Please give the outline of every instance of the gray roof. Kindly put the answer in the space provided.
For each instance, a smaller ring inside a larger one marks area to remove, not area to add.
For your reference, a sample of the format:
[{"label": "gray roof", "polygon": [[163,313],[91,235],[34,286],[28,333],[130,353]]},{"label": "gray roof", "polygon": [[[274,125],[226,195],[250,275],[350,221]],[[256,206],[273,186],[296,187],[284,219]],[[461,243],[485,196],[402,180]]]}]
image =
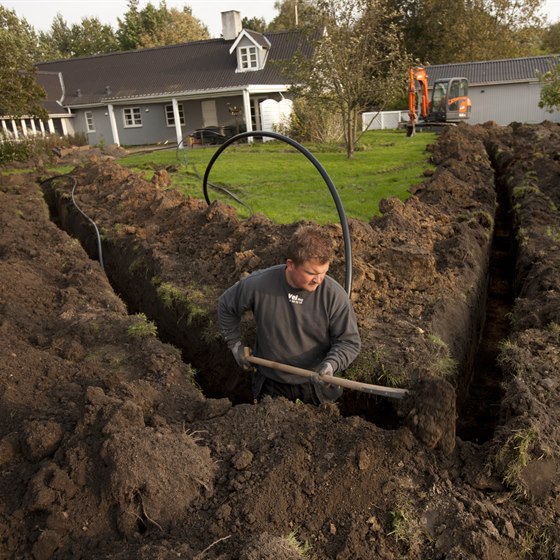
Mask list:
[{"label": "gray roof", "polygon": [[67,113],[67,110],[58,103],[63,99],[64,93],[60,72],[37,71],[36,78],[37,83],[44,88],[47,94],[47,98],[42,103],[43,107],[47,110],[50,115]]},{"label": "gray roof", "polygon": [[255,43],[264,48],[269,48],[270,44],[264,35],[261,33],[249,30],[246,30],[247,34],[255,41]]},{"label": "gray roof", "polygon": [[560,63],[560,55],[548,55],[544,56],[463,63],[427,66],[426,69],[430,84],[439,79],[454,77],[466,77],[471,85],[481,85],[499,83],[507,83],[537,81],[536,72],[547,72]]},{"label": "gray roof", "polygon": [[198,41],[157,48],[121,52],[42,63],[37,66],[39,71],[62,72],[65,90],[64,105],[73,106],[104,104],[122,99],[185,94],[189,92],[208,91],[258,85],[288,84],[287,78],[283,76],[278,62],[291,58],[298,52],[309,53],[309,47],[302,34],[296,31],[264,34],[271,45],[266,66],[261,70],[236,73],[237,63],[236,53],[228,53],[234,41],[221,39]]}]

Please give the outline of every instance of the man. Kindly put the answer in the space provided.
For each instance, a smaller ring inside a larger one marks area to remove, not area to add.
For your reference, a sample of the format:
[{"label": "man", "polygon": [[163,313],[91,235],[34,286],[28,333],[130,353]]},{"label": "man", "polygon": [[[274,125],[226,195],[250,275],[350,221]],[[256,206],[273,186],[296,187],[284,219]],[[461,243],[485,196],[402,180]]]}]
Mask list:
[{"label": "man", "polygon": [[[247,368],[240,330],[241,316],[247,311],[252,311],[257,329],[254,356],[314,371],[320,376],[331,376],[347,368],[359,353],[361,344],[355,315],[345,289],[327,274],[334,253],[331,240],[326,232],[317,225],[299,226],[290,240],[284,264],[257,271],[226,290],[219,299],[218,318],[221,331],[239,366]],[[259,365],[253,377],[252,386],[254,398],[266,395],[283,396],[293,401],[298,399],[306,403],[317,404],[338,399],[342,392],[340,388],[331,384],[313,381]]]}]

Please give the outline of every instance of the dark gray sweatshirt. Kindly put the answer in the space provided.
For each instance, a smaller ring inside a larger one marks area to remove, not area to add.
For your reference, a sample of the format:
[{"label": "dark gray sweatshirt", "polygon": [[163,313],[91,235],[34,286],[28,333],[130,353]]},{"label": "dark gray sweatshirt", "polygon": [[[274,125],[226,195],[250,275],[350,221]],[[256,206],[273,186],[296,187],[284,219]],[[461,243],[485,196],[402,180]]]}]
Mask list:
[{"label": "dark gray sweatshirt", "polygon": [[[243,312],[252,311],[257,327],[256,343],[252,353],[256,356],[298,367],[312,370],[325,361],[330,362],[335,373],[345,370],[358,355],[361,345],[356,318],[347,293],[335,280],[328,276],[313,293],[292,288],[285,279],[286,265],[277,265],[254,273],[238,282],[223,293],[218,302],[218,317],[220,329],[231,349],[241,338],[240,323]],[[259,366],[259,374],[284,383],[297,384],[307,382],[306,378]],[[263,382],[257,379],[253,384],[253,390],[257,395]]]}]

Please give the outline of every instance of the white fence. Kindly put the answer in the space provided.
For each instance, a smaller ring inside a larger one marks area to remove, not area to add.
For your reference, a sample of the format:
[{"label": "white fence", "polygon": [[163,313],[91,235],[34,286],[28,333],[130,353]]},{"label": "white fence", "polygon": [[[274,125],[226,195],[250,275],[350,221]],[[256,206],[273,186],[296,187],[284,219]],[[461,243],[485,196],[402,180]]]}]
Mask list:
[{"label": "white fence", "polygon": [[383,111],[379,112],[367,112],[362,114],[362,131],[369,130],[396,129],[399,127],[399,123],[408,121],[408,111]]}]

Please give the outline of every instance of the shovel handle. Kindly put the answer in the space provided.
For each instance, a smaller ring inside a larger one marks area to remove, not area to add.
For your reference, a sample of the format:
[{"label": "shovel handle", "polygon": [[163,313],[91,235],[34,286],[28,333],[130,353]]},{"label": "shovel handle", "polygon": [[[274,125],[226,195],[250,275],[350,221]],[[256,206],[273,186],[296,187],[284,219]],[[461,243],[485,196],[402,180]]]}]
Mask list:
[{"label": "shovel handle", "polygon": [[406,389],[388,387],[370,384],[332,376],[319,376],[316,372],[309,370],[288,365],[246,354],[245,357],[248,362],[258,365],[262,365],[274,369],[303,377],[318,379],[323,382],[349,389],[396,399],[403,399],[408,393]]}]

